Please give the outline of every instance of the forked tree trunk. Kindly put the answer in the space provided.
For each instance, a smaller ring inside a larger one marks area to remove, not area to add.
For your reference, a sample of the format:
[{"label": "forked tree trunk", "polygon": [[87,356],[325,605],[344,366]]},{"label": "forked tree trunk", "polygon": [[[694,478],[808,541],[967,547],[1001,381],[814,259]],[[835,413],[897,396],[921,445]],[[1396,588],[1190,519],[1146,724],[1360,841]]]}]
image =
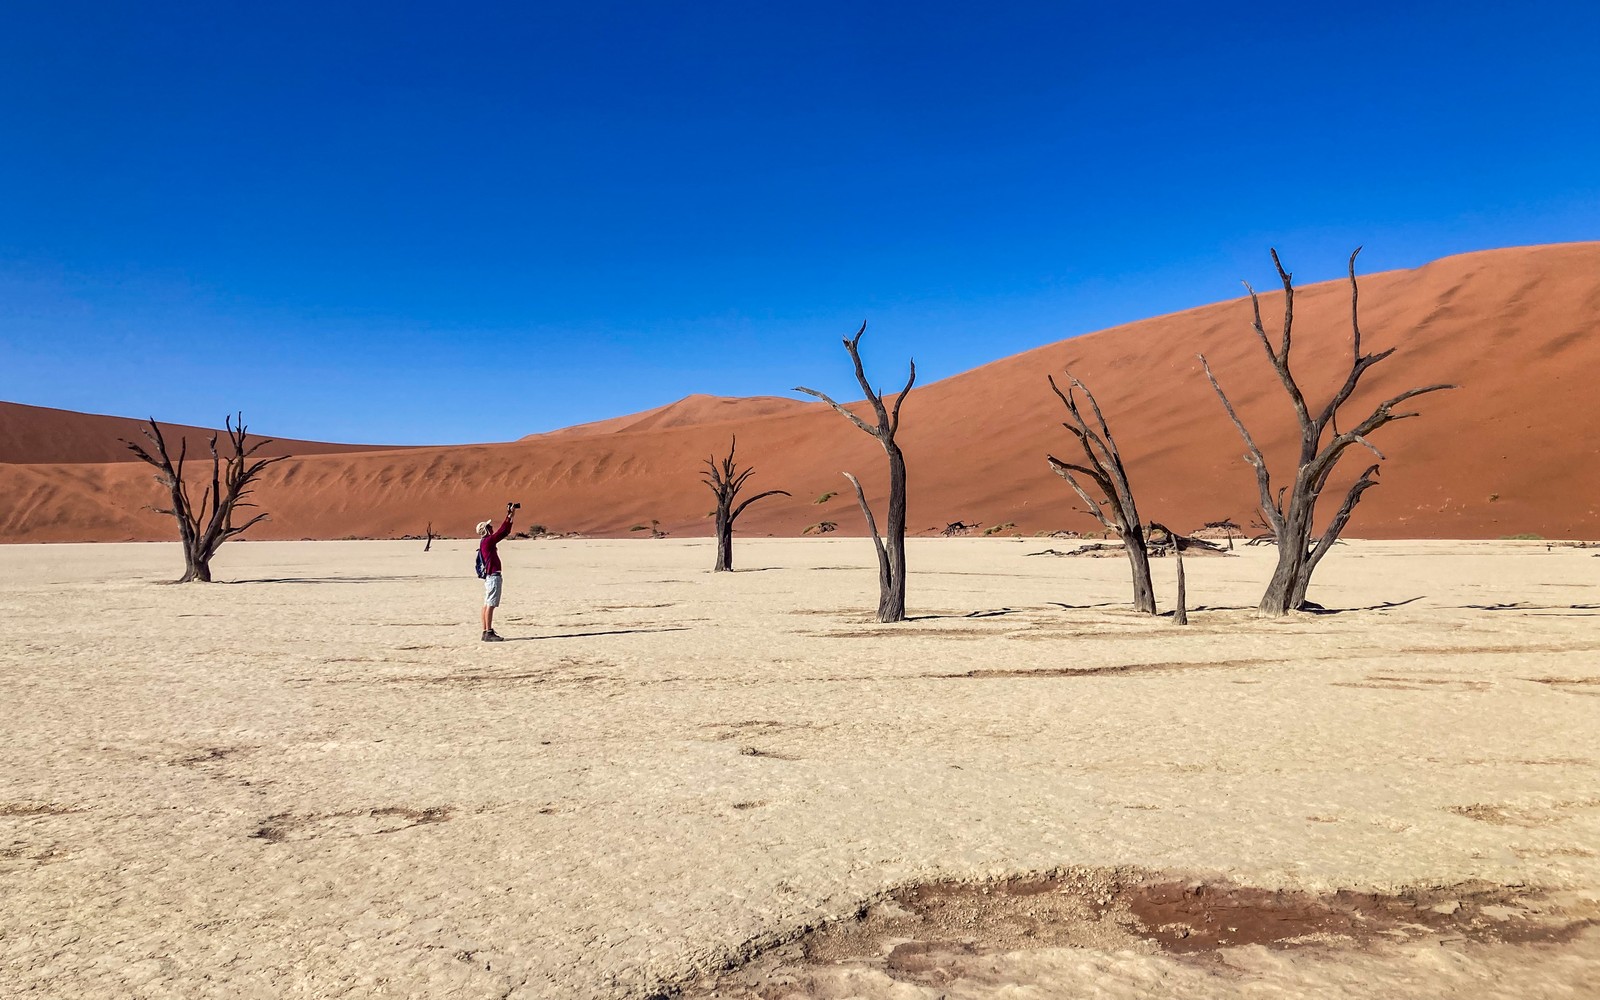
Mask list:
[{"label": "forked tree trunk", "polygon": [[177,582],[181,583],[192,582],[201,582],[208,583],[213,582],[209,563],[211,557],[198,554],[191,550],[185,550],[185,557],[186,565],[184,574]]},{"label": "forked tree trunk", "polygon": [[1278,547],[1278,563],[1258,608],[1264,613],[1282,615],[1305,606],[1309,582],[1317,565],[1340,536],[1365,491],[1376,485],[1377,464],[1370,465],[1346,492],[1342,504],[1321,534],[1315,537],[1315,507],[1344,451],[1357,443],[1371,450],[1381,461],[1384,457],[1367,437],[1388,423],[1420,415],[1415,412],[1394,413],[1394,407],[1410,399],[1456,386],[1441,383],[1410,389],[1380,403],[1365,418],[1343,433],[1338,428],[1338,411],[1350,400],[1366,370],[1393,354],[1394,348],[1363,355],[1358,311],[1359,295],[1354,266],[1359,247],[1349,257],[1352,342],[1351,364],[1343,382],[1315,416],[1289,366],[1292,338],[1294,289],[1291,276],[1282,266],[1275,249],[1270,252],[1284,289],[1284,315],[1281,335],[1275,348],[1265,332],[1257,294],[1246,282],[1253,310],[1253,329],[1296,412],[1302,442],[1292,486],[1274,490],[1264,457],[1202,355],[1199,359],[1207,377],[1247,447],[1246,457],[1256,474],[1261,512]]},{"label": "forked tree trunk", "polygon": [[907,498],[907,475],[903,453],[895,441],[899,425],[901,405],[916,379],[915,362],[911,362],[908,380],[894,401],[892,410],[885,405],[882,395],[873,389],[865,374],[858,347],[866,328],[864,322],[855,337],[842,341],[852,360],[857,381],[877,418],[876,426],[871,425],[820,391],[802,386],[795,390],[821,399],[862,430],[877,439],[885,451],[889,468],[889,492],[886,535],[879,536],[877,524],[859,481],[850,473],[844,473],[852,484],[872,536],[879,563],[880,596],[878,622],[889,623],[905,621],[906,577],[905,541]]},{"label": "forked tree trunk", "polygon": [[1301,608],[1305,602],[1310,576],[1308,571],[1311,525],[1307,505],[1291,505],[1284,519],[1283,531],[1278,540],[1276,566],[1258,608],[1263,611],[1279,615]]},{"label": "forked tree trunk", "polygon": [[898,446],[887,448],[890,476],[890,493],[886,534],[880,538],[875,519],[859,481],[851,473],[844,473],[856,491],[858,501],[873,538],[879,562],[880,599],[877,615],[879,623],[903,622],[906,618],[905,528],[906,518],[905,492],[906,474],[903,456]]}]

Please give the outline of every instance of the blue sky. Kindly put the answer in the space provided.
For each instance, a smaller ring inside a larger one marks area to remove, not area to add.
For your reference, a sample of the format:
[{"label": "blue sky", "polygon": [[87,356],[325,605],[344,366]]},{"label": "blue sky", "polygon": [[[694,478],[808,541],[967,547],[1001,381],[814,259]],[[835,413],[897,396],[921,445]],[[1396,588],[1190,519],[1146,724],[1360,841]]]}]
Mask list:
[{"label": "blue sky", "polygon": [[0,17],[0,399],[209,425],[242,408],[253,428],[283,436],[400,444],[498,440],[655,406],[690,393],[782,394],[798,383],[856,396],[839,339],[868,319],[867,364],[892,382],[913,353],[925,381],[1076,334],[1235,296],[1240,277],[1271,283],[1267,246],[1276,245],[1301,281],[1336,276],[1355,244],[1369,272],[1490,247],[1600,238],[1600,5],[1591,3],[1335,5],[995,3],[589,3],[359,4],[7,3]]}]

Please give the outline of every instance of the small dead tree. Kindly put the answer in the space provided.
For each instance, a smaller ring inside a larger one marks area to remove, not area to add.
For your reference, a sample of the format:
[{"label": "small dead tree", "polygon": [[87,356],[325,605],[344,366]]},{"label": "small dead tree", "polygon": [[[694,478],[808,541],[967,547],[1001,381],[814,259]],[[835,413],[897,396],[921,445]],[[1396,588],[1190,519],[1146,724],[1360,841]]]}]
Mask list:
[{"label": "small dead tree", "polygon": [[[1145,534],[1121,457],[1103,414],[1092,392],[1068,371],[1069,388],[1064,394],[1052,376],[1047,376],[1051,388],[1064,404],[1071,419],[1062,425],[1082,447],[1087,464],[1067,462],[1052,455],[1046,456],[1050,468],[1068,483],[1086,505],[1086,512],[1097,518],[1102,525],[1120,536],[1132,573],[1134,607],[1138,612],[1156,614],[1156,606]],[[1088,402],[1096,425],[1090,425],[1077,400],[1079,391]],[[1102,499],[1096,499],[1077,477],[1081,475],[1095,486]]]},{"label": "small dead tree", "polygon": [[857,346],[867,327],[865,321],[854,337],[842,341],[853,362],[855,376],[878,420],[874,427],[820,391],[802,386],[794,390],[821,399],[863,431],[877,439],[887,455],[889,470],[889,493],[886,530],[880,537],[877,524],[860,483],[852,473],[843,473],[853,486],[873,539],[879,562],[880,594],[878,622],[889,623],[905,621],[905,545],[907,476],[903,453],[894,439],[899,427],[901,405],[916,379],[915,362],[911,361],[908,379],[889,409],[881,394],[873,390],[864,372]]},{"label": "small dead tree", "polygon": [[1162,524],[1151,522],[1149,528],[1152,535],[1159,533],[1164,534],[1170,543],[1175,561],[1176,583],[1175,605],[1173,615],[1174,624],[1184,626],[1189,624],[1187,612],[1186,581],[1183,559],[1183,550],[1190,541]]},{"label": "small dead tree", "polygon": [[791,497],[789,492],[782,490],[769,490],[746,499],[734,506],[735,502],[747,479],[754,471],[753,467],[739,470],[735,462],[736,436],[731,440],[729,453],[720,462],[713,456],[705,460],[707,471],[702,480],[716,497],[715,521],[717,542],[714,572],[732,571],[732,538],[734,523],[747,507],[763,498],[780,495]]},{"label": "small dead tree", "polygon": [[431,549],[431,542],[436,536],[434,535],[430,521],[427,525],[426,530],[426,539],[424,551],[426,552]]},{"label": "small dead tree", "polygon": [[1378,462],[1367,467],[1347,491],[1340,506],[1320,534],[1313,540],[1315,507],[1339,460],[1352,445],[1362,445],[1381,461],[1386,457],[1368,439],[1374,431],[1392,422],[1419,416],[1418,412],[1396,412],[1394,408],[1412,398],[1457,387],[1443,383],[1411,388],[1381,402],[1364,418],[1342,432],[1338,427],[1338,411],[1350,400],[1365,372],[1394,353],[1395,347],[1363,355],[1355,267],[1359,246],[1349,257],[1352,347],[1350,368],[1338,389],[1315,416],[1290,368],[1294,291],[1292,277],[1282,266],[1275,248],[1270,253],[1284,289],[1284,314],[1279,342],[1275,348],[1264,328],[1258,296],[1246,281],[1253,311],[1253,328],[1295,410],[1300,432],[1299,458],[1292,484],[1275,489],[1263,455],[1203,356],[1199,356],[1204,372],[1247,447],[1246,458],[1255,469],[1262,515],[1278,550],[1278,564],[1258,608],[1263,612],[1279,615],[1303,608],[1312,573],[1325,554],[1338,540],[1363,494],[1377,483]]},{"label": "small dead tree", "polygon": [[212,582],[210,561],[223,543],[267,518],[266,512],[256,514],[242,525],[233,525],[234,511],[257,506],[243,500],[253,492],[251,485],[265,468],[290,456],[252,459],[256,452],[272,440],[264,438],[250,443],[241,412],[237,428],[225,417],[225,426],[230,448],[226,457],[218,451],[218,433],[213,431],[208,441],[212,462],[211,479],[197,505],[192,502],[184,474],[188,439],[182,438],[176,463],[172,462],[161,428],[152,416],[143,432],[154,451],[128,439],[119,439],[141,460],[157,468],[156,480],[169,491],[170,507],[153,509],[158,513],[168,514],[176,518],[185,558],[185,573],[177,582]]}]

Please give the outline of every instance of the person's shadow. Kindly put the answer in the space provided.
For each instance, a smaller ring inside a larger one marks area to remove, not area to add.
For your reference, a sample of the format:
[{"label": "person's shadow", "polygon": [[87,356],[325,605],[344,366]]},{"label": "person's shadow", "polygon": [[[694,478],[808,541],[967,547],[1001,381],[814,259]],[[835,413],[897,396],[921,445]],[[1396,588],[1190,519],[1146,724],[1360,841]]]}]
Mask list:
[{"label": "person's shadow", "polygon": [[503,641],[540,641],[544,640],[578,638],[632,634],[667,632],[689,630],[689,626],[668,626],[659,628],[646,628],[611,630],[580,633],[570,633],[551,635],[503,637]]}]

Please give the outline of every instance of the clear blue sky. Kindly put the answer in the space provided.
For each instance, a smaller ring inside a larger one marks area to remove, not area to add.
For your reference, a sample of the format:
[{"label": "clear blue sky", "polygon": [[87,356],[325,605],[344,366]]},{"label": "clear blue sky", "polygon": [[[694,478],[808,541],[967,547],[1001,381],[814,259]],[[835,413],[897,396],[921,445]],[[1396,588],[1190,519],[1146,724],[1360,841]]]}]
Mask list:
[{"label": "clear blue sky", "polygon": [[495,441],[662,404],[688,393],[779,394],[802,382],[855,398],[839,339],[866,318],[868,366],[893,383],[913,352],[926,381],[1074,334],[1235,296],[1241,276],[1270,283],[1269,244],[1307,281],[1335,276],[1356,243],[1373,272],[1487,247],[1600,238],[1600,3],[1205,4],[708,2],[119,4],[39,1],[0,7],[0,399],[209,425],[241,407],[254,428],[285,436],[397,443]]}]

